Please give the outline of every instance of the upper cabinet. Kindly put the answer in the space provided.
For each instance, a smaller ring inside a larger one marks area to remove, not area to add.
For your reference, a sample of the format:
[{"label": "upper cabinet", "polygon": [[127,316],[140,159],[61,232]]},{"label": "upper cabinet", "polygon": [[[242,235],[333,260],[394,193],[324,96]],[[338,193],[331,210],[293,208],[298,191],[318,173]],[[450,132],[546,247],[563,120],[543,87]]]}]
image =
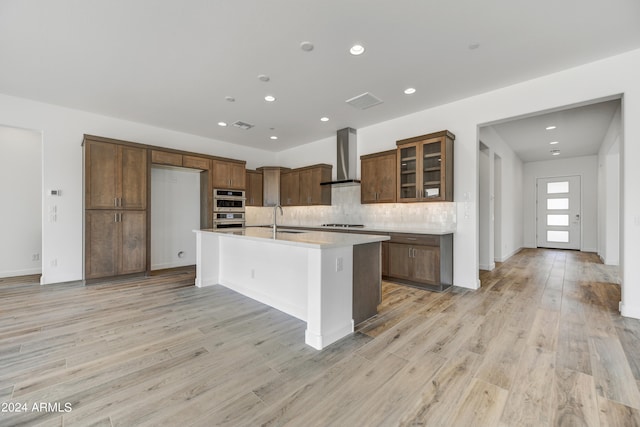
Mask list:
[{"label": "upper cabinet", "polygon": [[212,162],[212,185],[214,189],[245,189],[246,183],[245,162],[214,159]]},{"label": "upper cabinet", "polygon": [[300,205],[300,174],[298,170],[292,170],[281,174],[280,179],[280,206],[296,206]]},{"label": "upper cabinet", "polygon": [[263,206],[263,175],[261,172],[250,170],[246,170],[246,206]]},{"label": "upper cabinet", "polygon": [[397,155],[396,150],[387,151],[361,156],[361,203],[391,203],[396,202],[396,189],[397,175],[396,171]]},{"label": "upper cabinet", "polygon": [[327,164],[318,164],[310,166],[295,169],[282,173],[280,179],[280,205],[285,206],[331,205],[331,188],[328,186],[320,186],[322,182],[330,181],[332,173],[332,166]]},{"label": "upper cabinet", "polygon": [[453,201],[453,143],[455,136],[447,130],[403,140],[397,141],[397,169],[398,173],[397,192],[397,202],[448,201]]},{"label": "upper cabinet", "polygon": [[147,209],[147,178],[148,174],[147,149],[85,139],[85,209]]},{"label": "upper cabinet", "polygon": [[301,205],[331,205],[331,187],[326,185],[322,187],[321,183],[331,181],[332,170],[332,166],[327,164],[319,164],[299,169],[300,185],[300,196],[299,201]]}]

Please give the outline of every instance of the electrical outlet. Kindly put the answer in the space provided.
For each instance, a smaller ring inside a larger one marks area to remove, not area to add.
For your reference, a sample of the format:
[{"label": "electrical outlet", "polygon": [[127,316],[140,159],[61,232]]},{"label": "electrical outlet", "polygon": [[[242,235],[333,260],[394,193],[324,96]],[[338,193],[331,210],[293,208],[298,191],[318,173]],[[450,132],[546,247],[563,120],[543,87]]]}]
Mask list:
[{"label": "electrical outlet", "polygon": [[343,271],[343,259],[342,257],[338,257],[336,260],[336,272],[338,272]]},{"label": "electrical outlet", "polygon": [[32,255],[32,261],[38,261],[40,260],[40,256],[39,253],[36,253]]},{"label": "electrical outlet", "polygon": [[52,259],[50,262],[50,266],[53,267],[57,267],[57,259]]},{"label": "electrical outlet", "polygon": [[251,279],[255,279],[255,269],[251,269]]}]

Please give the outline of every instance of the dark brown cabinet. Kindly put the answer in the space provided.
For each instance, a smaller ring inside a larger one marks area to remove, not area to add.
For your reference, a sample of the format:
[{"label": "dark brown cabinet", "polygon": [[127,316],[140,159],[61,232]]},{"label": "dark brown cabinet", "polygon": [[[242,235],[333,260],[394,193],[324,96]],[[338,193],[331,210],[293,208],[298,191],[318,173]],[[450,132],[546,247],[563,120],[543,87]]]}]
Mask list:
[{"label": "dark brown cabinet", "polygon": [[435,133],[429,134],[403,140],[397,142],[397,169],[398,173],[397,190],[397,202],[449,201],[453,201],[453,143],[455,136],[447,130]]},{"label": "dark brown cabinet", "polygon": [[388,272],[386,276],[392,279],[396,279],[404,283],[435,290],[442,290],[452,285],[453,271],[453,234],[439,235],[417,235],[398,233],[390,233],[391,239],[388,244]]},{"label": "dark brown cabinet", "polygon": [[172,166],[176,166],[180,167],[183,166],[183,155],[181,154],[159,150],[151,150],[151,160],[153,164],[165,165]]},{"label": "dark brown cabinet", "polygon": [[147,209],[147,179],[148,169],[146,149],[90,140],[85,140],[85,209]]},{"label": "dark brown cabinet", "polygon": [[245,162],[237,162],[214,159],[212,162],[212,186],[216,189],[240,189],[244,190],[246,185],[245,181],[246,177],[245,168]]},{"label": "dark brown cabinet", "polygon": [[250,170],[246,170],[246,206],[263,206],[263,174],[260,172]]},{"label": "dark brown cabinet", "polygon": [[148,150],[131,144],[120,144],[94,137],[86,136],[84,141],[85,161],[85,279],[92,279],[120,275],[145,272],[147,268],[148,181],[149,173]]},{"label": "dark brown cabinet", "polygon": [[281,174],[280,179],[280,206],[296,206],[300,205],[300,174],[298,170],[293,170]]},{"label": "dark brown cabinet", "polygon": [[146,211],[140,210],[86,210],[85,215],[85,278],[89,279],[144,272],[147,266],[146,257],[146,234],[147,228]]},{"label": "dark brown cabinet", "polygon": [[397,156],[397,149],[384,152],[361,156],[361,203],[392,203],[396,201],[396,188],[397,174],[396,170]]},{"label": "dark brown cabinet", "polygon": [[281,173],[280,178],[280,204],[283,206],[300,206],[323,205],[331,205],[331,190],[330,186],[321,186],[321,182],[331,181],[332,166],[325,164],[319,164],[291,170]]},{"label": "dark brown cabinet", "polygon": [[299,205],[331,205],[331,190],[330,186],[322,186],[321,183],[331,181],[332,166],[324,164],[315,165],[298,169],[300,184],[299,190],[300,194],[299,201]]}]

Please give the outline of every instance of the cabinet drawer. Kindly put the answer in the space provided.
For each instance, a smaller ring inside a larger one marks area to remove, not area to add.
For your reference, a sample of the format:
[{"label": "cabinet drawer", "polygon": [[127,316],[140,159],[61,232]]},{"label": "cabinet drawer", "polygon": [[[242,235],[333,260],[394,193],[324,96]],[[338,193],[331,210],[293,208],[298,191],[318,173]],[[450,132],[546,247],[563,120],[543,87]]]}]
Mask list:
[{"label": "cabinet drawer", "polygon": [[440,236],[434,235],[411,234],[397,233],[390,233],[390,242],[396,243],[400,243],[412,245],[437,246],[441,245],[440,244]]},{"label": "cabinet drawer", "polygon": [[182,159],[182,166],[188,168],[200,169],[205,170],[210,170],[210,160],[206,158],[191,156],[184,155]]},{"label": "cabinet drawer", "polygon": [[152,163],[176,166],[182,166],[183,156],[179,154],[156,150],[152,150]]}]

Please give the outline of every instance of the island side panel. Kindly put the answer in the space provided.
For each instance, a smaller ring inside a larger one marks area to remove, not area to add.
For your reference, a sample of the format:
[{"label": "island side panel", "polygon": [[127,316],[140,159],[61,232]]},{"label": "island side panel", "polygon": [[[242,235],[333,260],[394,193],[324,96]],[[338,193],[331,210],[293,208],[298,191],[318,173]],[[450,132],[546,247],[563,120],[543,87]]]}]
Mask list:
[{"label": "island side panel", "polygon": [[219,281],[220,264],[219,249],[219,236],[213,233],[203,232],[199,230],[193,230],[196,234],[196,271],[195,286],[200,287],[216,285]]},{"label": "island side panel", "polygon": [[307,254],[308,248],[289,245],[278,244],[268,239],[261,240],[239,239],[222,235],[220,249],[220,284],[246,296],[268,305],[304,321],[307,321],[307,289],[305,285],[308,276],[307,263]]},{"label": "island side panel", "polygon": [[381,245],[379,241],[373,243],[363,244],[353,246],[353,255],[354,259],[353,264],[353,318],[355,325],[360,323],[377,314],[377,308],[381,301]]},{"label": "island side panel", "polygon": [[353,251],[352,246],[343,247],[320,249],[309,249],[307,253],[308,257],[308,296],[307,329],[305,333],[305,342],[314,348],[320,350],[355,331],[352,316],[352,305]]}]

